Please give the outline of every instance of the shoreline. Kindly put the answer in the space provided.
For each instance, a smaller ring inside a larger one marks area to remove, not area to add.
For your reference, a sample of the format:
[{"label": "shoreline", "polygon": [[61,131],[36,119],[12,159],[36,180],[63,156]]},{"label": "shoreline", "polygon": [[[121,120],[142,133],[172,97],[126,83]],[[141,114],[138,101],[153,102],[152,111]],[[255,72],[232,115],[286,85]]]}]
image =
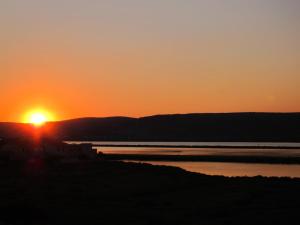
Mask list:
[{"label": "shoreline", "polygon": [[108,160],[122,160],[145,161],[159,161],[188,162],[220,162],[243,163],[251,163],[274,164],[291,164],[300,165],[300,157],[284,157],[262,156],[251,156],[247,155],[243,156],[236,156],[214,155],[158,155],[150,154],[152,155],[132,154],[120,154],[102,153],[98,157]]}]

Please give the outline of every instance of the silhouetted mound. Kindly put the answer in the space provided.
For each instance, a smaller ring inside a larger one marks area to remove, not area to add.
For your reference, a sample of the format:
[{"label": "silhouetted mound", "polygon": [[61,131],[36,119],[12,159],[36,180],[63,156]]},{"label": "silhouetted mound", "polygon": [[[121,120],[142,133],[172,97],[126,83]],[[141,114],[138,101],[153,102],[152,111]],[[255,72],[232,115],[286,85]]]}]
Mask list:
[{"label": "silhouetted mound", "polygon": [[[300,113],[203,113],[205,114],[162,115],[138,118],[121,117],[99,118],[86,118],[50,123],[45,126],[43,133],[48,135],[58,137],[64,140],[77,140],[120,141],[215,141],[230,141],[249,142],[253,141],[276,142],[300,142]],[[0,136],[7,137],[27,135],[32,131],[30,125],[6,123],[0,123]]]},{"label": "silhouetted mound", "polygon": [[256,178],[228,178],[190,173],[178,168],[119,162],[97,161],[98,162],[62,163],[49,164],[32,162],[15,164],[2,164],[0,170],[0,213],[0,224],[16,224],[87,225],[99,224],[146,225],[152,224],[159,225],[190,225],[194,224],[215,225],[226,224],[237,225],[270,224],[274,225],[279,224],[297,225],[300,206],[300,179],[254,177]]},{"label": "silhouetted mound", "polygon": [[47,160],[52,160],[56,161],[61,160],[73,160],[88,159],[97,159],[97,151],[89,144],[68,144],[58,140],[47,137],[40,136],[32,139],[32,137],[11,139],[4,139],[0,140],[0,161],[4,162],[17,161],[24,161],[40,159]]}]

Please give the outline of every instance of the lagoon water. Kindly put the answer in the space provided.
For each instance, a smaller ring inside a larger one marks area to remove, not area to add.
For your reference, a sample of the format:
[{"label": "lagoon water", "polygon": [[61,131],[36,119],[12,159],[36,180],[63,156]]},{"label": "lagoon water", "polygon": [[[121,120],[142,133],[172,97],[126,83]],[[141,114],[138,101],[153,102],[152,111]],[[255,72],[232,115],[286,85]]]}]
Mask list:
[{"label": "lagoon water", "polygon": [[[241,156],[245,155],[250,156],[262,156],[285,157],[300,157],[300,143],[275,143],[249,142],[245,143],[241,142],[67,142],[70,143],[91,143],[95,145],[131,145],[131,147],[117,147],[113,146],[107,147],[97,147],[98,151],[109,154],[118,154],[165,155],[208,155]],[[260,176],[295,177],[300,177],[300,165],[272,164],[241,163],[207,162],[180,162],[162,161],[158,162],[152,161],[148,161],[147,163],[158,165],[176,166],[184,169],[188,171],[202,173],[212,175],[237,176]],[[234,146],[234,148],[215,148],[217,146]],[[208,146],[205,148],[190,148],[190,146]],[[285,147],[299,147],[299,149],[285,149]],[[151,145],[167,146],[169,147],[151,147]],[[281,147],[277,149],[272,149],[267,147]],[[252,147],[246,149],[237,147],[245,147],[243,146]],[[141,145],[146,145],[149,147],[139,147]],[[263,147],[263,149],[257,149],[256,147]],[[137,147],[132,147],[132,145],[136,145]],[[181,146],[179,148],[175,146]],[[214,148],[209,148],[210,146]]]},{"label": "lagoon water", "polygon": [[172,162],[166,161],[168,162],[154,161],[129,161],[127,162],[149,163],[155,165],[159,165],[172,166],[179,167],[188,171],[193,172],[201,173],[209,175],[221,175],[230,177],[243,176],[247,176],[251,177],[255,176],[278,177],[291,177],[295,178],[296,177],[300,178],[300,165],[271,164],[247,163],[240,163],[218,162]]}]

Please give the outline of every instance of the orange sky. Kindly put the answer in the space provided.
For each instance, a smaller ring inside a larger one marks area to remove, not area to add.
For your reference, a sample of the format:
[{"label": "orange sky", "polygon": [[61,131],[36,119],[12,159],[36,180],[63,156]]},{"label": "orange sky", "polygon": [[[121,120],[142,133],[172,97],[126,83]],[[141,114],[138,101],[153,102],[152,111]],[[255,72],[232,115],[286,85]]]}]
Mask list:
[{"label": "orange sky", "polygon": [[92,116],[139,116],[170,113],[258,111],[300,111],[300,67],[300,38],[299,13],[300,5],[297,1],[289,0],[283,2],[267,0],[263,2],[256,0],[250,2],[233,0],[225,1],[163,1],[138,1],[134,0],[94,2],[63,0],[43,1],[29,0],[25,2],[12,0],[0,3],[0,9],[2,33],[0,40],[0,94],[0,121],[21,121],[27,111],[40,107],[52,112],[57,120],[77,117]]}]

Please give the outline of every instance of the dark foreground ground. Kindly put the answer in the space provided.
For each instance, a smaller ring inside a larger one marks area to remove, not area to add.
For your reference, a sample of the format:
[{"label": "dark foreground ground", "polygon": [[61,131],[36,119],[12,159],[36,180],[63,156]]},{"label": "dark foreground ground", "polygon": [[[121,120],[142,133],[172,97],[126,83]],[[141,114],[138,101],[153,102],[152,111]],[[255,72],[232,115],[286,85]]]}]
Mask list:
[{"label": "dark foreground ground", "polygon": [[24,164],[0,164],[0,224],[11,225],[19,224],[42,225],[55,224],[68,225],[90,225],[97,224],[112,225],[116,224],[131,225],[166,225],[170,224],[191,225],[217,225],[228,224],[232,225],[299,224],[300,202],[300,179],[254,177],[256,178],[229,178],[203,175],[186,172],[178,168],[106,161],[59,164],[45,164],[41,160]]}]

